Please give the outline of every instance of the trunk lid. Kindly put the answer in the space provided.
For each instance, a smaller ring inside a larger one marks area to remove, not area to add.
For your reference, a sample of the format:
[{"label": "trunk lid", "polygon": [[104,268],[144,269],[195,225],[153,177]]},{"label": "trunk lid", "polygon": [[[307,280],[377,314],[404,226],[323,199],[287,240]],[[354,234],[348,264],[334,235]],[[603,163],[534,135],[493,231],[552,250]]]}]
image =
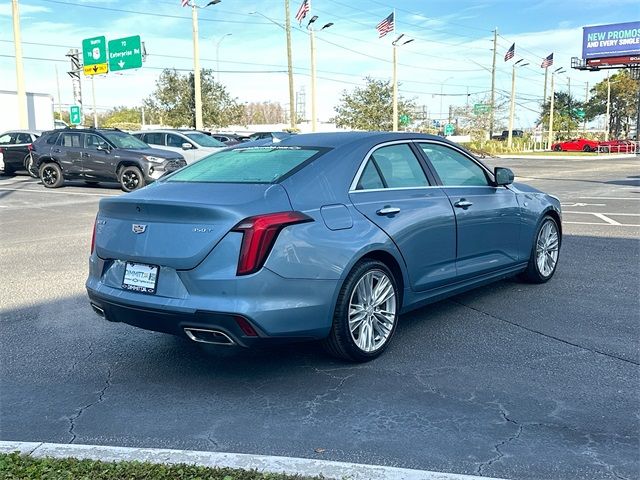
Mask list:
[{"label": "trunk lid", "polygon": [[286,192],[280,184],[245,184],[160,182],[138,191],[117,197],[101,200],[96,226],[96,254],[103,259],[117,259],[170,267],[183,270],[195,268],[225,235],[239,222],[247,217],[261,214],[293,210]]}]

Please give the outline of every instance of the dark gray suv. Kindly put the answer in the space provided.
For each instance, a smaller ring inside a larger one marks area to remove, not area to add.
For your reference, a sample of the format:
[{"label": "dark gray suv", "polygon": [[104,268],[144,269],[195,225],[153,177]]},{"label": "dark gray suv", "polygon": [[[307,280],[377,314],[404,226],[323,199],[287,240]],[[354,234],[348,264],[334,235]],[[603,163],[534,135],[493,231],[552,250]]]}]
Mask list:
[{"label": "dark gray suv", "polygon": [[158,179],[167,173],[172,172],[186,165],[184,157],[178,153],[153,148],[128,133],[115,129],[65,129],[46,132],[32,145],[33,169],[37,171],[45,187],[54,188],[61,186],[65,180],[81,179],[90,184],[101,182],[119,182],[123,190],[127,192],[140,188]]}]

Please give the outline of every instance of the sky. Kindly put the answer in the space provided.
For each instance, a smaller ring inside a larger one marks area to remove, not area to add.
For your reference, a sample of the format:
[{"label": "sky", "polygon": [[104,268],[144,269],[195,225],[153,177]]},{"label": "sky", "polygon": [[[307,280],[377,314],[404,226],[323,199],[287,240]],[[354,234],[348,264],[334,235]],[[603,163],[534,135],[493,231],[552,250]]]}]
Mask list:
[{"label": "sky", "polygon": [[[449,107],[485,102],[491,87],[493,28],[498,29],[496,86],[498,102],[510,99],[512,63],[522,58],[529,65],[517,69],[515,128],[530,128],[537,120],[544,89],[544,70],[539,66],[543,58],[554,52],[554,68],[563,67],[567,72],[556,77],[556,90],[570,90],[579,101],[585,98],[586,88],[607,77],[605,72],[584,72],[570,69],[571,57],[581,56],[582,26],[640,20],[640,2],[634,0],[458,0],[454,2],[427,0],[312,0],[310,15],[318,15],[318,27],[330,22],[334,24],[316,34],[318,111],[321,122],[331,118],[343,92],[364,85],[364,77],[389,80],[392,74],[392,32],[380,40],[375,25],[396,9],[396,36],[414,40],[398,49],[399,93],[424,107],[430,118],[447,118]],[[179,0],[20,0],[20,18],[27,92],[51,93],[58,103],[56,80],[57,67],[62,105],[72,104],[72,85],[66,71],[71,67],[65,55],[70,48],[81,48],[82,39],[105,34],[107,40],[140,34],[148,55],[142,68],[95,77],[96,103],[100,111],[117,106],[138,106],[155,89],[155,81],[164,67],[188,71],[193,68],[191,8],[182,8]],[[219,62],[218,79],[239,102],[275,101],[288,106],[286,42],[282,25],[285,17],[283,0],[223,0],[217,4],[199,10],[200,66],[216,70]],[[308,34],[293,18],[302,0],[291,0],[293,58],[295,91],[305,91],[307,117],[310,113],[310,44]],[[16,73],[10,0],[0,0],[0,90],[16,90]],[[91,103],[91,81],[83,80],[84,105]],[[504,54],[515,41],[515,60],[504,63]],[[198,6],[205,6],[208,0],[197,0]]]}]

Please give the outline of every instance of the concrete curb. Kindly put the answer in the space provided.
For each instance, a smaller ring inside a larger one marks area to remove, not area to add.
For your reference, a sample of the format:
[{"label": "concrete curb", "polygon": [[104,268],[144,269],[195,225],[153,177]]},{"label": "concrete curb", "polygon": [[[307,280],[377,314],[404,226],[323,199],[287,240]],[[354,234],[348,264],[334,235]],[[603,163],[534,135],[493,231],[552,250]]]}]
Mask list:
[{"label": "concrete curb", "polygon": [[136,461],[169,464],[177,464],[181,463],[209,467],[224,467],[249,470],[254,469],[262,472],[283,473],[294,475],[313,476],[323,475],[327,480],[420,480],[498,480],[494,478],[426,471],[400,468],[301,458],[198,451],[85,445],[24,442],[0,441],[0,453],[18,452],[37,458],[70,458],[98,460],[107,462],[118,461]]}]

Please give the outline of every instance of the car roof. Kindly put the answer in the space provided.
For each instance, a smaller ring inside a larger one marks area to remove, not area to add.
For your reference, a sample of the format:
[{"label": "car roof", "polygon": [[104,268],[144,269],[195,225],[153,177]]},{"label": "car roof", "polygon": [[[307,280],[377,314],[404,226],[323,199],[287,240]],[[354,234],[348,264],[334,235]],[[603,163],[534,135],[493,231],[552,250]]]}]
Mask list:
[{"label": "car roof", "polygon": [[39,135],[43,134],[41,130],[16,129],[17,130],[10,130],[2,132],[0,134],[1,135],[12,133],[26,133]]},{"label": "car roof", "polygon": [[[315,147],[319,146],[335,148],[341,147],[356,142],[365,140],[374,143],[379,143],[387,141],[420,139],[425,140],[437,140],[442,141],[444,137],[411,132],[400,132],[353,131],[349,132],[309,133],[292,135],[284,138],[274,143],[278,145],[287,146],[301,146]],[[239,145],[238,148],[243,148]]]}]

